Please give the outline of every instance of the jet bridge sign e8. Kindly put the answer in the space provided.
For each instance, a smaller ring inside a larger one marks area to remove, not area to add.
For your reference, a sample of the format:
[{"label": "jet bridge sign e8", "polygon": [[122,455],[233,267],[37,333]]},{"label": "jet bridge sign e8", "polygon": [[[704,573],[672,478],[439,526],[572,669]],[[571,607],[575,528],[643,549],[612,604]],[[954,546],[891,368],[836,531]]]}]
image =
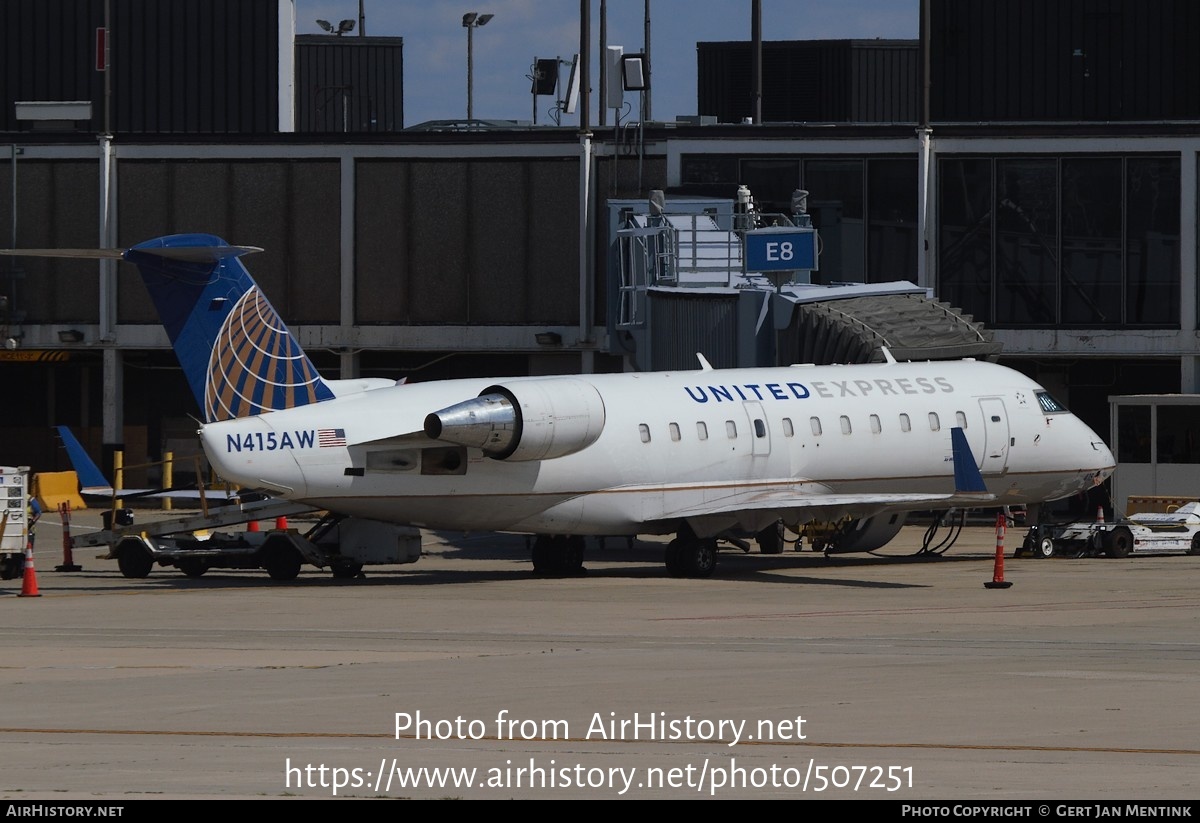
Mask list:
[{"label": "jet bridge sign e8", "polygon": [[746,272],[777,272],[818,269],[816,235],[815,228],[773,227],[748,231],[744,236],[744,263]]}]

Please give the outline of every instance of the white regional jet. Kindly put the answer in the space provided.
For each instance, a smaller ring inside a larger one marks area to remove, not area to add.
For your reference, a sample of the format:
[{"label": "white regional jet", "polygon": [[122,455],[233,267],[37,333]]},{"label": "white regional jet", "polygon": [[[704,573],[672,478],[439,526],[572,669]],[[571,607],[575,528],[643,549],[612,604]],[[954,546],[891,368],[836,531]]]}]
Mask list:
[{"label": "white regional jet", "polygon": [[[1097,435],[1027,376],[992,363],[969,361],[869,364],[716,370],[702,359],[696,371],[458,380],[402,385],[385,379],[323,380],[238,258],[256,248],[232,246],[211,235],[175,235],[104,253],[137,264],[204,413],[199,438],[211,463],[224,479],[352,517],[443,529],[534,533],[534,569],[569,573],[581,569],[584,535],[676,534],[666,552],[666,568],[676,576],[708,576],[714,568],[720,535],[774,532],[774,524],[848,520],[836,550],[868,552],[895,536],[909,511],[1034,504],[1071,495],[1101,482],[1115,467],[1112,453]],[[64,254],[21,249],[18,254]]]}]

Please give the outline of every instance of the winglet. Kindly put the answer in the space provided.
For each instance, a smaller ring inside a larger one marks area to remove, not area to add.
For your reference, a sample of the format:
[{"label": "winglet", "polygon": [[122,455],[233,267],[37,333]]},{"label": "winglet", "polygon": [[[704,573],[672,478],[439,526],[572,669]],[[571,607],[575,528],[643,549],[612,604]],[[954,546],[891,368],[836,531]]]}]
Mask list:
[{"label": "winglet", "polygon": [[951,429],[956,493],[986,493],[987,489],[984,482],[962,428],[956,427]]},{"label": "winglet", "polygon": [[112,485],[103,475],[102,471],[91,459],[84,448],[66,425],[60,425],[55,427],[66,451],[71,464],[77,474],[83,488],[104,488]]}]

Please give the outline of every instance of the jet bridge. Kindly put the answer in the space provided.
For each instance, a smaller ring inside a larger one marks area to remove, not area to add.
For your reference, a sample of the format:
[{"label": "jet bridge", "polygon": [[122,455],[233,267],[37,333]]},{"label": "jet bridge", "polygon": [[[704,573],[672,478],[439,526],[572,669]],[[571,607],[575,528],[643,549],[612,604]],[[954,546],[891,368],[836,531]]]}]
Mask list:
[{"label": "jet bridge", "polygon": [[803,363],[825,364],[882,361],[884,346],[899,360],[956,359],[966,357],[994,359],[1002,348],[980,324],[951,306],[934,300],[928,290],[909,282],[813,284],[803,271],[777,288],[764,273],[744,270],[743,234],[747,229],[805,223],[807,215],[759,214],[741,200],[682,197],[669,200],[652,195],[651,201],[609,200],[609,264],[608,324],[610,353],[623,355],[636,371],[696,368],[695,352],[701,352],[718,368]]}]

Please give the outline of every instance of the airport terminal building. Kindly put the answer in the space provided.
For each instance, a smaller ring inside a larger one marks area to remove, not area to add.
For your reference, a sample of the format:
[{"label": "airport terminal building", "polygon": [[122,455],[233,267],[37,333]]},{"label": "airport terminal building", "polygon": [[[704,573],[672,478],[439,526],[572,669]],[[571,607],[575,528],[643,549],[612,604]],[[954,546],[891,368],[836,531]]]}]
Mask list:
[{"label": "airport terminal building", "polygon": [[[1109,431],[1108,396],[1200,391],[1197,270],[1200,130],[1200,86],[1191,46],[1200,39],[1200,9],[1182,0],[1003,0],[929,0],[927,73],[918,41],[764,43],[762,122],[742,122],[753,111],[743,78],[751,43],[698,44],[699,100],[654,103],[673,116],[630,128],[471,123],[404,128],[401,38],[296,36],[291,0],[228,0],[207,4],[146,0],[110,0],[110,29],[121,33],[105,73],[97,71],[97,29],[104,28],[104,0],[11,0],[0,7],[7,64],[0,117],[0,247],[125,247],[158,235],[202,231],[266,249],[246,265],[323,373],[426,380],[444,377],[690,367],[681,353],[703,350],[717,367],[803,358],[804,311],[767,354],[732,340],[747,335],[741,293],[758,286],[732,278],[694,289],[632,264],[625,235],[654,191],[665,192],[665,211],[711,216],[719,228],[745,185],[763,213],[789,211],[793,191],[804,188],[823,249],[814,285],[909,293],[942,307],[956,328],[986,330],[971,355],[994,357],[1033,376],[1100,433]],[[64,468],[50,426],[71,424],[91,443],[157,459],[164,449],[194,453],[194,401],[136,270],[112,262],[0,259],[0,376],[11,389],[0,440],[4,463]],[[1173,459],[1200,464],[1194,431]],[[956,343],[926,357],[965,351]]]}]

